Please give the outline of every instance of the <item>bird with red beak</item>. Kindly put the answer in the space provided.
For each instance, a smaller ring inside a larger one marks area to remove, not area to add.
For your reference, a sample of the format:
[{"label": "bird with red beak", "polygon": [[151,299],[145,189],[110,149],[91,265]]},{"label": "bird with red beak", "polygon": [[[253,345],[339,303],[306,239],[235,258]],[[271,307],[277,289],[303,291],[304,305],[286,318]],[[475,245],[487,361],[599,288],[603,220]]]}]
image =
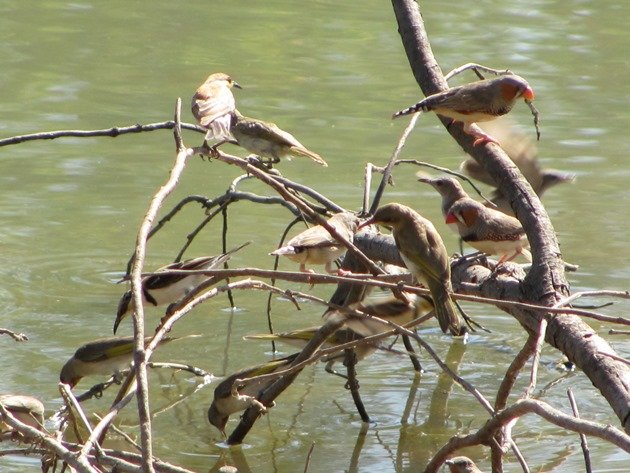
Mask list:
[{"label": "bird with red beak", "polygon": [[475,123],[489,121],[510,112],[517,100],[521,98],[528,102],[533,101],[535,97],[534,92],[525,79],[517,75],[507,74],[495,78],[478,81],[449,89],[429,96],[412,106],[397,112],[392,116],[394,118],[419,112],[428,112],[432,111],[439,115],[450,118],[454,121],[463,123],[463,131],[475,137],[474,146],[490,142],[499,144],[497,140],[488,134],[478,129],[473,130],[471,126]]}]

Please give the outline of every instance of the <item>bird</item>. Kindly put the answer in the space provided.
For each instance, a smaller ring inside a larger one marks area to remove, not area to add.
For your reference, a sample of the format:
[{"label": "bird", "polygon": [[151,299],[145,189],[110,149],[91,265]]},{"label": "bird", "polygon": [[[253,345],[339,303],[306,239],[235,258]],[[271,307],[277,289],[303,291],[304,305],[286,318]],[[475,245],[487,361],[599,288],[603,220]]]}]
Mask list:
[{"label": "bird", "polygon": [[231,375],[220,382],[215,389],[213,400],[207,412],[209,422],[214,426],[226,437],[225,428],[230,415],[244,410],[253,405],[257,406],[261,414],[266,412],[268,408],[261,403],[256,398],[263,390],[279,378],[260,380],[250,378],[285,370],[300,353],[296,353],[287,357],[266,362],[262,364],[241,370]]},{"label": "bird", "polygon": [[[134,348],[134,336],[111,337],[94,340],[79,347],[74,354],[64,365],[60,373],[60,382],[69,385],[72,389],[84,377],[92,375],[119,376],[121,372],[128,368],[132,361]],[[166,337],[161,340],[160,345],[176,339],[172,337]],[[152,337],[145,337],[145,344],[149,343]]]},{"label": "bird", "polygon": [[[479,126],[484,130],[499,140],[504,151],[519,169],[536,194],[540,197],[550,188],[561,183],[571,182],[576,178],[575,174],[552,169],[543,169],[540,165],[537,146],[528,136],[521,132],[506,118],[499,119]],[[492,178],[475,159],[469,157],[460,164],[459,170],[470,177],[493,187],[497,187],[496,183]],[[512,209],[508,200],[499,190],[495,188],[490,199],[502,212],[513,215]]]},{"label": "bird", "polygon": [[[173,303],[185,296],[200,284],[214,277],[202,274],[158,274],[165,271],[177,270],[181,271],[210,270],[217,269],[230,259],[233,254],[249,244],[250,242],[245,243],[217,256],[204,256],[173,263],[158,269],[154,274],[142,278],[142,299],[144,306],[148,303],[157,306]],[[116,317],[113,328],[113,333],[115,334],[122,320],[135,309],[133,302],[131,289],[123,294],[118,305]]]},{"label": "bird", "polygon": [[[5,394],[0,396],[0,404],[19,421],[29,426],[39,430],[43,430],[44,424],[44,415],[45,409],[43,403],[37,399],[31,396],[14,394]],[[15,431],[12,427],[1,419],[0,413],[0,434],[3,434]]]},{"label": "bird", "polygon": [[483,473],[471,459],[467,457],[463,456],[458,456],[452,458],[445,461],[445,463],[449,468],[451,473]]},{"label": "bird", "polygon": [[435,307],[434,311],[443,332],[450,331],[454,336],[462,335],[464,331],[458,311],[451,297],[452,289],[450,264],[446,248],[441,237],[431,222],[409,207],[398,203],[390,203],[378,208],[372,217],[360,224],[359,228],[372,224],[380,224],[390,227],[398,250],[403,261],[419,282],[428,287]]},{"label": "bird", "polygon": [[490,121],[511,111],[517,99],[522,98],[527,102],[533,101],[535,97],[534,92],[525,79],[515,74],[506,74],[495,78],[482,80],[451,88],[429,96],[412,106],[394,113],[393,118],[415,113],[420,111],[425,112],[433,111],[437,114],[463,123],[464,132],[475,137],[474,146],[484,143],[491,142],[499,144],[497,140],[488,134],[481,131],[472,130],[471,125],[478,122]]},{"label": "bird", "polygon": [[[350,304],[349,309],[359,311],[399,325],[404,326],[434,310],[433,302],[430,297],[404,292],[406,300],[402,300],[392,295],[382,298]],[[361,336],[366,337],[380,334],[392,330],[391,326],[368,317],[342,312],[344,316],[344,323],[346,327]],[[330,311],[323,315],[326,319],[339,311]]]},{"label": "bird", "polygon": [[429,184],[435,188],[442,196],[442,211],[447,225],[467,243],[474,248],[486,254],[500,256],[499,263],[511,260],[521,253],[527,260],[531,261],[531,254],[527,249],[529,245],[525,232],[521,224],[517,219],[502,212],[485,206],[468,195],[458,181],[449,177],[440,177],[436,178],[419,178],[421,182]]},{"label": "bird", "polygon": [[230,134],[231,114],[235,109],[235,100],[232,91],[233,86],[239,89],[243,88],[228,75],[224,73],[214,73],[209,75],[202,85],[201,84],[192,98],[191,105],[192,114],[202,127],[208,130],[206,136],[206,141],[211,140],[229,140],[231,136]]},{"label": "bird", "polygon": [[279,128],[276,124],[244,116],[238,110],[234,110],[231,114],[230,132],[239,146],[260,157],[270,159],[271,164],[279,163],[281,157],[300,156],[307,157],[326,168],[327,162],[318,154],[309,150],[303,145],[291,134]]},{"label": "bird", "polygon": [[[244,340],[268,340],[279,341],[300,348],[304,348],[309,341],[313,338],[321,327],[315,326],[297,330],[272,334],[256,334],[243,336]],[[358,341],[365,338],[352,330],[347,328],[343,328],[336,331],[328,337],[322,347],[326,349],[335,347],[349,342]],[[353,347],[358,361],[364,359],[375,351],[379,346],[369,343],[358,344]],[[345,355],[344,350],[322,357],[320,360],[326,363],[326,371],[332,373],[334,372],[332,368],[335,363],[344,359]]]},{"label": "bird", "polygon": [[[333,275],[335,271],[332,266],[333,262],[344,255],[347,249],[342,245],[320,224],[309,228],[290,239],[287,244],[268,254],[275,256],[285,256],[291,260],[300,264],[300,272],[314,272],[306,268],[307,264],[325,265],[325,271]],[[332,216],[328,221],[342,236],[351,241],[360,221],[352,212],[341,212]]]}]

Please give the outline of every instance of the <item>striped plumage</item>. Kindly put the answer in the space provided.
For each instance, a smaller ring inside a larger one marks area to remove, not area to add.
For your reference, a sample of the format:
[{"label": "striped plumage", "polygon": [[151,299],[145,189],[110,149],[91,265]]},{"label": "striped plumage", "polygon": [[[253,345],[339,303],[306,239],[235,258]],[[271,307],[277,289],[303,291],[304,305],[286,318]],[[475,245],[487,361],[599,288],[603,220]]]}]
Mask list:
[{"label": "striped plumage", "polygon": [[441,177],[433,179],[421,178],[420,181],[431,185],[442,195],[442,211],[447,225],[467,243],[474,248],[489,255],[500,255],[500,262],[511,260],[519,254],[523,254],[525,258],[531,260],[531,255],[527,249],[529,245],[524,229],[517,219],[497,210],[489,208],[471,198],[464,190],[458,181],[449,177]]},{"label": "striped plumage", "polygon": [[[156,306],[167,305],[179,300],[199,285],[212,277],[202,274],[158,274],[163,271],[178,270],[186,271],[219,269],[231,256],[249,243],[248,242],[219,255],[200,257],[173,263],[158,269],[155,274],[142,278],[142,300],[144,305],[149,304]],[[131,290],[123,294],[119,302],[113,331],[115,334],[120,323],[134,308]]]}]

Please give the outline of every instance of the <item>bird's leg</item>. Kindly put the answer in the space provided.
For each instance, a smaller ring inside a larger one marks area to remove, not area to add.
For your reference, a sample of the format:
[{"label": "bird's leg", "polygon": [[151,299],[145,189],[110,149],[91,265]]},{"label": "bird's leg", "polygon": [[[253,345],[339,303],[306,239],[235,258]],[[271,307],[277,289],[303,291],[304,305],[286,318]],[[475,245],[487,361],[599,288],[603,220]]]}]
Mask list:
[{"label": "bird's leg", "polygon": [[[315,271],[311,269],[307,269],[305,263],[301,263],[299,269],[299,271],[304,273],[315,274]],[[308,278],[309,286],[309,290],[313,289],[314,285],[314,281],[313,283],[310,278]]]},{"label": "bird's leg", "polygon": [[330,360],[326,363],[325,367],[325,371],[330,374],[338,376],[344,379],[347,379],[347,376],[338,372],[332,368],[334,367],[335,360]]},{"label": "bird's leg", "polygon": [[499,141],[494,138],[490,135],[482,131],[477,127],[475,126],[476,129],[474,130],[470,127],[474,124],[470,123],[464,123],[463,131],[476,138],[472,146],[477,146],[481,144],[490,143],[494,143],[500,146]]}]

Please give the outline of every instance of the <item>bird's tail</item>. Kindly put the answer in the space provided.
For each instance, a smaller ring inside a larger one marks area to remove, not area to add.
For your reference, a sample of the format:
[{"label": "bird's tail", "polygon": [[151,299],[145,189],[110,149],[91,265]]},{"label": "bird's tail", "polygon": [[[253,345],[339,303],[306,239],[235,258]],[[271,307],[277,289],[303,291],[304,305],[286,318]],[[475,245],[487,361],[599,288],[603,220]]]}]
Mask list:
[{"label": "bird's tail", "polygon": [[322,166],[327,167],[327,163],[322,157],[315,153],[305,148],[293,146],[290,151],[295,155],[307,157],[313,160]]},{"label": "bird's tail", "polygon": [[434,310],[440,326],[444,334],[448,330],[452,335],[457,336],[462,335],[464,330],[458,310],[447,289],[440,285],[439,288],[430,287],[431,294],[434,302]]},{"label": "bird's tail", "polygon": [[424,100],[419,102],[414,105],[402,110],[397,112],[392,115],[392,119],[395,119],[401,116],[408,115],[418,112],[425,112],[430,111],[426,105]]}]

